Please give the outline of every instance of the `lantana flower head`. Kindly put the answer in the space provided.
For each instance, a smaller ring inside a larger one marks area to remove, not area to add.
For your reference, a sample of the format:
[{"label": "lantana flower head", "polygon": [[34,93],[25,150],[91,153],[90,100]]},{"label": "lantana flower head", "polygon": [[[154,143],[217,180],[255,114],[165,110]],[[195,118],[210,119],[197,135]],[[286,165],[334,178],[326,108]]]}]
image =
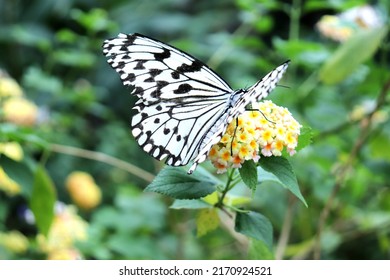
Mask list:
[{"label": "lantana flower head", "polygon": [[222,173],[226,172],[228,168],[240,168],[245,160],[252,160],[257,163],[262,156],[281,156],[284,148],[289,155],[293,155],[297,146],[301,125],[297,122],[286,108],[275,105],[272,101],[267,100],[259,103],[253,103],[251,111],[246,111],[236,119],[229,124],[224,135],[222,136],[221,141],[213,146],[210,151],[208,157],[217,169],[217,173]]},{"label": "lantana flower head", "polygon": [[384,25],[384,21],[377,9],[371,6],[367,5],[363,5],[361,6],[357,6],[347,10],[345,12],[335,15],[324,15],[317,24],[318,29],[324,36],[336,41],[343,42],[347,40],[353,36],[363,31],[382,27]]}]

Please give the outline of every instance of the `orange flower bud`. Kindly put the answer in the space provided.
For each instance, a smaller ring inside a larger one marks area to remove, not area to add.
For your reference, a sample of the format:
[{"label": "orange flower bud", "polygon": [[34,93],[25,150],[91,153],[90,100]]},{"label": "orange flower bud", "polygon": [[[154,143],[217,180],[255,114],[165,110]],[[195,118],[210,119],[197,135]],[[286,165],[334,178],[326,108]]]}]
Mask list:
[{"label": "orange flower bud", "polygon": [[89,210],[95,208],[101,201],[101,192],[100,188],[96,185],[92,176],[84,172],[76,171],[73,172],[67,177],[66,184],[67,189],[72,199],[77,206],[85,210]]},{"label": "orange flower bud", "polygon": [[17,125],[30,126],[34,125],[36,123],[38,114],[38,108],[35,104],[28,100],[22,97],[13,97],[4,101],[3,106],[3,112],[5,120],[9,122],[17,124]]}]

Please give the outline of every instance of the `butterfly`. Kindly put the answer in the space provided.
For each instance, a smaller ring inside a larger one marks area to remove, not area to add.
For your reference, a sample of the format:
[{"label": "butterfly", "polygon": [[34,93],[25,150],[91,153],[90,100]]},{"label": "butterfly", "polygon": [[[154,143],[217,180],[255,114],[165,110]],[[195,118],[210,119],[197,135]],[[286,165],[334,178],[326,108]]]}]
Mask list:
[{"label": "butterfly", "polygon": [[243,113],[249,104],[264,98],[274,89],[288,67],[289,61],[284,62],[252,86],[246,89],[233,90],[223,79],[205,64],[190,55],[167,44],[140,34],[125,34],[121,33],[115,38],[105,40],[103,44],[103,52],[112,68],[119,74],[123,84],[133,88],[131,93],[138,98],[133,108],[138,112],[132,117],[131,126],[133,135],[142,149],[157,160],[165,160],[166,165],[181,166],[193,162],[187,173],[192,175],[198,164],[206,159],[211,147],[219,141],[226,130],[229,123]]}]

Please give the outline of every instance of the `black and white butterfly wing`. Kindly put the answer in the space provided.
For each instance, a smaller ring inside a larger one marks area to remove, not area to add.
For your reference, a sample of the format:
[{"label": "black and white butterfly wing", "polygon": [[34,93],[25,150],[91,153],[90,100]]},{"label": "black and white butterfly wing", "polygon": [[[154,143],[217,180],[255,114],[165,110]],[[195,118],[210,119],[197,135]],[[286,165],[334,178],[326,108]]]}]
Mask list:
[{"label": "black and white butterfly wing", "polygon": [[139,144],[145,151],[158,160],[165,159],[167,164],[176,166],[185,165],[190,161],[194,161],[188,173],[192,173],[200,162],[204,161],[213,144],[218,143],[230,122],[245,110],[247,104],[266,97],[274,88],[287,68],[288,62],[284,63],[268,74],[264,78],[248,89],[233,91],[225,81],[199,60],[171,46],[139,34],[119,34],[116,38],[105,40],[103,47],[103,53],[109,58],[108,63],[118,72],[123,83],[134,87],[133,93],[139,98],[134,107],[138,112],[132,118],[132,133]]},{"label": "black and white butterfly wing", "polygon": [[134,86],[133,93],[139,98],[134,107],[138,112],[132,119],[132,132],[139,145],[149,154],[159,160],[166,159],[166,163],[170,165],[185,165],[196,157],[203,139],[220,117],[227,104],[230,95],[233,91],[219,76],[203,63],[189,55],[166,44],[139,34],[119,34],[118,37],[104,41],[103,53],[109,58],[108,62],[119,74],[124,84]]},{"label": "black and white butterfly wing", "polygon": [[198,163],[203,162],[206,158],[212,146],[217,142],[213,141],[216,139],[220,140],[221,136],[225,133],[228,124],[244,112],[248,104],[266,98],[272,90],[276,87],[277,83],[282,77],[288,67],[289,61],[286,61],[269,73],[259,81],[249,88],[244,90],[245,89],[238,90],[231,93],[227,107],[225,109],[219,118],[218,122],[207,132],[199,149],[198,154],[189,170],[190,175],[194,171]]}]

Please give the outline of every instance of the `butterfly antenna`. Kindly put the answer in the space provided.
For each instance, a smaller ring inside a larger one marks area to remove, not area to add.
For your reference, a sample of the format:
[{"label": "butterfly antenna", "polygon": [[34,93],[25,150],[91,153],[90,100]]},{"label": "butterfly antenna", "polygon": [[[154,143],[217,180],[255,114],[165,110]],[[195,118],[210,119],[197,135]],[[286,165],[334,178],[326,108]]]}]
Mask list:
[{"label": "butterfly antenna", "polygon": [[291,89],[291,87],[284,85],[282,85],[276,84],[277,87],[279,87]]},{"label": "butterfly antenna", "polygon": [[269,122],[274,123],[272,124],[276,124],[276,122],[274,122],[268,119],[266,115],[260,110],[258,109],[246,108],[246,111],[256,111],[262,114],[265,119]]}]

